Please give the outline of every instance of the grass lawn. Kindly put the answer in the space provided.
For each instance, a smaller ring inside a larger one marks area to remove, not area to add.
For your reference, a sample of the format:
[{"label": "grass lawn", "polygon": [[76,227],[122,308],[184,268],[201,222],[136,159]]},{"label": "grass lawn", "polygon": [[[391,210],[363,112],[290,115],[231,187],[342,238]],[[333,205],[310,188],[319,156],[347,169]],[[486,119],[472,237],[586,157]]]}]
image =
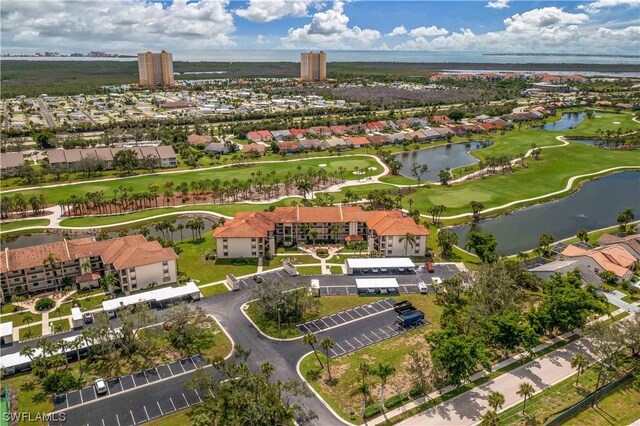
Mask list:
[{"label": "grass lawn", "polygon": [[178,267],[179,271],[196,280],[201,284],[205,284],[218,281],[225,279],[226,274],[232,273],[237,276],[253,273],[257,272],[257,259],[244,259],[247,263],[243,265],[237,265],[238,259],[227,259],[205,260],[205,255],[207,251],[215,252],[215,241],[210,232],[203,233],[203,238],[194,242],[189,239],[185,239],[182,243],[175,244],[183,250],[178,257]]},{"label": "grass lawn", "polygon": [[598,402],[598,407],[594,408],[588,408],[564,424],[568,426],[608,426],[614,424],[626,425],[631,423],[640,418],[640,393],[634,389],[632,384],[628,383]]},{"label": "grass lawn", "polygon": [[0,308],[0,313],[3,314],[7,314],[15,312],[18,308],[18,306],[11,304],[3,304]]},{"label": "grass lawn", "polygon": [[0,224],[0,232],[5,232],[27,227],[40,226],[45,226],[49,225],[49,219],[26,219],[28,220],[23,220],[11,222],[3,223]]},{"label": "grass lawn", "polygon": [[25,311],[21,311],[20,313],[13,314],[0,317],[0,323],[4,323],[6,322],[13,321],[14,327],[20,326],[27,323],[22,321],[28,315],[30,315],[32,319],[31,323],[41,321],[41,314],[37,314]]},{"label": "grass lawn", "polygon": [[231,352],[232,348],[232,343],[225,333],[223,332],[215,321],[211,320],[215,335],[213,345],[209,348],[204,350],[202,353],[206,358],[212,358],[220,356],[224,358]]},{"label": "grass lawn", "polygon": [[330,270],[332,275],[343,275],[344,273],[342,267],[338,266],[330,266]]},{"label": "grass lawn", "polygon": [[88,291],[80,291],[76,292],[71,296],[75,299],[76,299],[93,296],[101,294],[105,294],[105,293],[104,289],[100,288],[96,288]]},{"label": "grass lawn", "polygon": [[[597,172],[607,168],[618,166],[631,166],[640,168],[636,153],[628,151],[597,150],[585,145],[573,144],[554,150],[543,151],[540,161],[529,161],[526,169],[516,168],[513,174],[495,175],[446,187],[440,186],[422,186],[404,197],[403,206],[408,209],[407,199],[414,199],[413,208],[427,215],[429,207],[442,204],[447,207],[443,217],[465,213],[470,213],[469,203],[473,200],[483,202],[486,208],[495,207],[517,200],[540,196],[564,189],[571,176]],[[347,189],[366,199],[369,192],[376,189],[393,192],[394,187],[383,184],[367,184]],[[525,203],[512,207],[512,209],[524,207]],[[339,196],[335,196],[338,202],[344,200]],[[551,196],[544,201],[552,201]]]},{"label": "grass lawn", "polygon": [[417,185],[417,180],[413,179],[403,176],[397,175],[393,175],[395,176],[385,176],[379,179],[382,182],[391,184],[402,185]]},{"label": "grass lawn", "polygon": [[363,169],[375,166],[380,172],[381,166],[371,157],[362,156],[342,157],[330,157],[297,161],[282,161],[274,163],[268,163],[260,162],[252,164],[246,163],[229,167],[206,170],[192,170],[169,174],[163,173],[147,176],[128,177],[110,181],[96,182],[91,182],[80,184],[30,190],[22,192],[26,199],[33,195],[45,194],[49,203],[57,203],[61,200],[67,199],[73,195],[83,196],[88,192],[103,191],[110,196],[116,188],[122,185],[129,187],[138,192],[145,191],[150,184],[163,184],[168,181],[172,181],[177,185],[183,182],[188,183],[205,179],[218,179],[222,182],[236,178],[249,179],[252,172],[260,172],[265,176],[275,171],[275,176],[281,179],[289,172],[295,172],[297,167],[317,169],[319,164],[326,164],[325,171],[337,171],[339,167],[344,167],[347,171],[344,177],[348,180],[356,180],[362,177],[352,173],[355,168]]},{"label": "grass lawn", "polygon": [[[424,337],[425,332],[431,329],[438,328],[441,308],[434,303],[435,296],[413,295],[404,295],[395,299],[399,300],[404,299],[409,300],[417,307],[425,312],[427,320],[431,322],[429,326],[392,338],[338,358],[331,361],[332,374],[337,383],[329,384],[324,380],[328,378],[324,369],[324,377],[314,380],[309,380],[308,374],[319,367],[315,356],[311,355],[303,359],[300,368],[302,373],[314,388],[332,408],[345,419],[361,423],[360,417],[362,400],[360,395],[354,393],[357,383],[357,367],[361,360],[366,360],[373,366],[383,362],[388,362],[397,369],[397,374],[390,378],[386,388],[386,396],[387,400],[395,394],[408,391],[412,382],[405,373],[406,369],[402,367],[407,363],[409,353],[414,350],[427,349],[427,343]],[[372,385],[371,392],[375,401],[379,401],[379,381],[372,377],[368,380]],[[350,419],[349,412],[353,409],[357,414],[355,419]]]},{"label": "grass lawn", "polygon": [[51,318],[55,318],[59,316],[66,316],[71,315],[71,310],[73,306],[73,302],[65,302],[67,303],[62,303],[60,306],[50,313],[49,317]]},{"label": "grass lawn", "polygon": [[185,409],[180,411],[166,415],[162,417],[146,422],[145,423],[146,426],[183,426],[192,424],[192,418],[191,420],[192,410],[190,409]]},{"label": "grass lawn", "polygon": [[200,289],[201,292],[203,297],[209,297],[218,294],[224,293],[230,290],[223,284],[217,284],[212,286],[202,287]]},{"label": "grass lawn", "polygon": [[66,319],[51,321],[51,327],[53,332],[56,333],[68,330],[71,328],[69,319],[68,318]]},{"label": "grass lawn", "polygon": [[100,308],[102,306],[102,302],[109,299],[109,296],[105,294],[101,294],[85,299],[80,299],[75,302],[80,303],[80,307],[83,312],[89,310]]},{"label": "grass lawn", "polygon": [[42,323],[33,324],[29,327],[21,328],[19,331],[19,341],[40,337],[42,334]]},{"label": "grass lawn", "polygon": [[319,275],[323,272],[320,265],[316,266],[305,266],[295,268],[300,275]]},{"label": "grass lawn", "polygon": [[[12,407],[12,409],[18,412],[39,413],[47,413],[53,411],[53,401],[51,396],[44,393],[41,388],[37,383],[32,373],[21,373],[3,378],[3,387],[5,383],[11,390],[17,390],[17,407]],[[39,425],[46,425],[45,421],[40,422],[24,422],[20,424]]]}]

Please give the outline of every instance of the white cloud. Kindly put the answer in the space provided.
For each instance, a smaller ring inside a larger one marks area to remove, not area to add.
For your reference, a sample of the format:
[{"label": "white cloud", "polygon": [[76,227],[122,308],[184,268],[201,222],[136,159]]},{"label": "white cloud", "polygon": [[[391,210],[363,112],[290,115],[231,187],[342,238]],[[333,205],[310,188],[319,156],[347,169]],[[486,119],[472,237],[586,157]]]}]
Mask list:
[{"label": "white cloud", "polygon": [[586,47],[591,53],[626,53],[640,50],[640,26],[634,25],[615,29],[607,28],[605,23],[592,24],[588,15],[581,13],[570,13],[556,7],[546,7],[512,15],[503,21],[504,25],[503,30],[477,34],[469,28],[464,28],[450,34],[437,37],[430,40],[425,37],[417,37],[392,47],[397,50],[469,51],[502,52],[546,52],[569,53],[584,52]]},{"label": "white cloud", "polygon": [[597,1],[584,5],[579,5],[578,9],[587,11],[589,13],[597,13],[603,9],[607,9],[619,6],[631,6],[640,7],[640,0],[597,0]]},{"label": "white cloud", "polygon": [[248,7],[245,9],[239,9],[235,10],[236,14],[251,21],[258,22],[271,22],[288,16],[293,17],[301,17],[308,16],[308,7],[314,0],[250,0]]},{"label": "white cloud", "polygon": [[265,38],[262,34],[258,34],[256,37],[256,43],[259,44],[264,44],[266,43],[266,39]]},{"label": "white cloud", "polygon": [[396,36],[403,35],[404,35],[408,33],[405,27],[401,25],[402,26],[395,27],[391,32],[386,35],[392,37]]},{"label": "white cloud", "polygon": [[281,39],[285,47],[296,48],[305,48],[316,47],[324,49],[345,49],[370,48],[373,42],[379,39],[381,35],[379,31],[371,29],[363,29],[357,26],[348,27],[349,17],[344,14],[344,3],[341,1],[335,1],[332,8],[315,13],[310,23],[300,28],[290,28],[287,35]]},{"label": "white cloud", "polygon": [[450,32],[443,28],[437,28],[436,26],[432,26],[428,27],[423,26],[416,28],[412,29],[409,33],[412,37],[432,37],[446,35]]},{"label": "white cloud", "polygon": [[233,15],[226,10],[230,0],[204,0],[192,4],[185,0],[176,0],[164,8],[160,3],[150,3],[133,0],[113,0],[108,2],[15,0],[3,0],[1,20],[3,46],[9,43],[12,47],[49,48],[59,48],[64,51],[88,49],[95,50],[116,50],[134,52],[138,50],[184,48],[185,43],[201,42],[213,47],[226,47],[234,44],[230,36],[234,32]]},{"label": "white cloud", "polygon": [[493,1],[489,1],[485,7],[489,8],[498,9],[508,8],[509,7],[508,2],[509,4],[509,0],[497,0]]}]

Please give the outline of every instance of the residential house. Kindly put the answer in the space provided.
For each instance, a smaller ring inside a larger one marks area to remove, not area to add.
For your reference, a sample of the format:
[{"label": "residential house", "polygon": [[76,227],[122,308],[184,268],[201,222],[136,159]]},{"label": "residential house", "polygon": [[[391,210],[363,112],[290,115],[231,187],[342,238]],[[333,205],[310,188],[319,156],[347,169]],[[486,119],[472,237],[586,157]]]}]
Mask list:
[{"label": "residential house", "polygon": [[405,140],[405,134],[400,132],[399,132],[387,135],[389,137],[390,143],[395,144],[402,144]]},{"label": "residential house", "polygon": [[271,131],[271,134],[276,141],[281,141],[293,138],[292,133],[288,130],[273,130],[275,131]]},{"label": "residential house", "polygon": [[405,133],[405,136],[406,140],[414,142],[423,142],[427,140],[427,136],[421,131],[413,131]]},{"label": "residential house", "polygon": [[425,136],[427,140],[432,140],[443,139],[445,135],[443,135],[436,130],[431,128],[425,128],[420,131],[425,135]]},{"label": "residential house", "polygon": [[318,139],[302,139],[298,141],[300,148],[308,150],[319,149],[317,148],[322,148],[322,141]]},{"label": "residential house", "polygon": [[343,125],[335,125],[329,127],[331,131],[334,135],[344,135],[347,131],[347,126]]},{"label": "residential house", "polygon": [[388,135],[369,135],[365,138],[369,140],[369,141],[371,145],[375,146],[376,145],[380,146],[381,145],[386,145],[391,143],[391,140]]},{"label": "residential house", "polygon": [[308,128],[307,132],[309,135],[322,136],[328,137],[332,135],[332,131],[329,127],[325,126],[316,126]]},{"label": "residential house", "polygon": [[200,135],[193,133],[188,136],[187,139],[188,144],[192,146],[201,145],[205,145],[205,146],[212,142],[212,140],[211,136],[207,135]]},{"label": "residential house", "polygon": [[597,274],[607,271],[612,272],[616,276],[619,281],[632,279],[634,274],[634,266],[638,263],[638,259],[622,245],[616,244],[587,250],[575,245],[569,245],[562,251],[561,256],[562,260],[575,259],[580,259]]},{"label": "residential house", "polygon": [[280,152],[284,152],[288,154],[298,153],[300,149],[300,145],[298,141],[283,141],[281,142],[277,142],[277,146],[278,146]]},{"label": "residential house", "polygon": [[435,123],[442,125],[450,124],[451,120],[448,116],[443,115],[434,115],[430,118],[430,122]]},{"label": "residential house", "polygon": [[[284,244],[292,244],[312,241],[307,231],[312,228],[317,230],[317,241],[346,241],[363,240],[367,241],[369,250],[374,250],[382,256],[425,256],[429,231],[422,225],[418,225],[410,218],[406,217],[399,211],[365,211],[357,206],[340,206],[328,207],[277,207],[273,212],[240,212],[231,220],[227,220],[225,224],[215,229],[213,235],[216,240],[217,253],[220,258],[254,258],[261,257],[268,253],[274,256],[277,246]],[[414,234],[416,242],[412,244],[405,239],[406,234]]]},{"label": "residential house", "polygon": [[345,140],[349,142],[353,147],[354,148],[360,148],[368,146],[370,142],[366,137],[356,136],[350,136],[345,138]]},{"label": "residential house", "polygon": [[10,152],[8,153],[0,153],[0,174],[2,178],[14,176],[18,170],[19,167],[25,164],[22,153]]},{"label": "residential house", "polygon": [[266,146],[262,144],[253,143],[249,143],[249,144],[242,145],[242,152],[247,154],[252,153],[254,153],[258,155],[263,156],[266,154]]},{"label": "residential house", "polygon": [[349,145],[344,139],[340,138],[337,138],[333,137],[335,138],[330,138],[323,141],[322,142],[322,147],[326,149],[334,148],[339,149],[346,149]]},{"label": "residential house", "polygon": [[126,149],[134,151],[138,160],[149,158],[154,158],[158,159],[158,167],[162,168],[177,167],[177,156],[172,146],[168,145],[160,146],[149,146],[126,148],[109,148],[69,149],[71,150],[59,149],[51,150],[47,151],[47,160],[51,166],[58,165],[62,165],[69,171],[73,171],[77,169],[77,165],[82,159],[91,158],[96,158],[101,161],[103,170],[108,170],[113,169],[113,160],[118,152]]},{"label": "residential house", "polygon": [[620,236],[608,233],[606,233],[599,237],[598,242],[599,246],[603,246],[618,245],[623,247],[637,259],[640,260],[640,234],[636,234]]},{"label": "residential house", "polygon": [[589,267],[589,263],[581,259],[574,259],[570,260],[559,260],[540,265],[530,269],[528,271],[534,274],[538,277],[544,280],[548,280],[555,274],[565,275],[570,272],[578,270],[584,283],[599,285],[603,282],[602,281],[598,274],[594,272],[593,268]]},{"label": "residential house", "polygon": [[229,148],[227,144],[220,142],[210,142],[205,148],[205,152],[208,154],[215,155],[228,154],[229,152]]},{"label": "residential house", "polygon": [[307,133],[307,130],[305,129],[297,129],[291,128],[289,130],[291,134],[294,138],[299,139],[304,138]]},{"label": "residential house", "polygon": [[385,126],[382,122],[378,121],[373,121],[375,122],[370,122],[366,124],[367,128],[371,132],[380,132],[384,130]]}]

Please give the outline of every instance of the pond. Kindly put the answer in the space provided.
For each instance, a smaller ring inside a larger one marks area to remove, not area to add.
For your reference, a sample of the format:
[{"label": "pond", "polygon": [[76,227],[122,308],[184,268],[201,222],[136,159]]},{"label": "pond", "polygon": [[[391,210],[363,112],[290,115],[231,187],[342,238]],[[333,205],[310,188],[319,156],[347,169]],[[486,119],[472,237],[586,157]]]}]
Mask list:
[{"label": "pond", "polygon": [[[4,251],[4,248],[14,249],[55,242],[63,240],[62,229],[60,233],[35,233],[3,238],[1,242],[1,247]],[[149,236],[160,237],[163,234],[155,229],[154,224],[149,223],[145,225],[149,230]],[[69,238],[72,239],[96,235],[93,233],[74,232]],[[210,231],[213,226],[213,222],[207,218],[203,217],[205,228],[202,234]],[[129,236],[138,233],[140,226],[131,225],[127,228]],[[174,222],[174,226],[180,224],[185,225],[191,218],[179,218]],[[183,239],[187,240],[191,238],[191,230],[185,228],[182,232]],[[181,235],[180,231],[176,230],[172,236],[174,241],[180,241]],[[117,231],[108,232],[110,237],[117,237],[120,233]]]},{"label": "pond", "polygon": [[493,144],[489,141],[474,141],[469,143],[462,143],[450,144],[429,148],[400,153],[395,155],[396,159],[402,164],[400,174],[409,178],[416,179],[411,173],[411,167],[415,163],[428,165],[428,171],[422,177],[422,181],[439,181],[438,174],[441,170],[448,168],[452,169],[470,165],[477,163],[479,160],[469,154],[469,151],[486,148]]},{"label": "pond", "polygon": [[605,142],[604,140],[594,139],[569,139],[568,138],[569,142],[576,143],[593,146],[595,147],[608,148],[614,148],[616,147],[615,143],[611,142]]},{"label": "pond", "polygon": [[[616,225],[617,214],[626,208],[633,208],[637,216],[640,211],[640,172],[624,172],[603,177],[599,179],[587,182],[574,194],[560,200],[530,207],[493,219],[482,221],[473,227],[475,231],[494,234],[498,242],[497,252],[506,256],[537,247],[539,236],[544,233],[549,233],[557,240],[574,236],[579,229],[593,230]],[[464,247],[471,225],[452,228],[459,238],[459,246]]]},{"label": "pond", "polygon": [[586,112],[564,112],[560,120],[548,123],[543,126],[543,129],[549,131],[561,131],[575,128],[578,125],[584,120],[586,116]]}]

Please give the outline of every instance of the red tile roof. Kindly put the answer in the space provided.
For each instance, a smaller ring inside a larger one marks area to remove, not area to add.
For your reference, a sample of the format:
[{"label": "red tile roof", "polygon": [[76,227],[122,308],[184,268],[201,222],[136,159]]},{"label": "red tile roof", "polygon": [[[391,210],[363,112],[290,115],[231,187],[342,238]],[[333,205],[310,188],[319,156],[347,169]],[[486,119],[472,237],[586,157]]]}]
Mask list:
[{"label": "red tile roof", "polygon": [[187,138],[187,142],[191,145],[206,144],[210,143],[212,141],[211,136],[207,135],[200,135],[193,133],[195,134],[190,134]]}]

